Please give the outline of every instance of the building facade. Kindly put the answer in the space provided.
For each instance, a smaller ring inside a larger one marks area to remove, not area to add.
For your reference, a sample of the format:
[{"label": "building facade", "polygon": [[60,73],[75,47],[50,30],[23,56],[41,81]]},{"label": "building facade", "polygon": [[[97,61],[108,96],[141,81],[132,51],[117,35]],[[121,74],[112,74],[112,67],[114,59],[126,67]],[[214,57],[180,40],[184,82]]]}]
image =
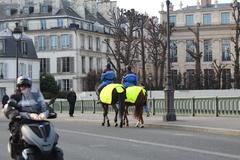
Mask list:
[{"label": "building facade", "polygon": [[33,89],[39,89],[39,72],[34,72],[39,70],[40,62],[37,56],[33,43],[32,39],[28,37],[25,35],[23,35],[20,42],[21,42],[21,46],[17,53],[17,44],[15,39],[13,38],[12,33],[9,29],[7,29],[0,32],[0,97],[1,99],[4,94],[9,94],[7,95],[13,94],[16,88],[16,75],[17,77],[16,68],[17,66],[16,55],[18,55],[18,75],[26,75],[30,77],[32,79],[33,83]]},{"label": "building facade", "polygon": [[[231,53],[234,55],[234,45],[231,39],[235,34],[235,29],[234,31],[235,23],[232,14],[231,2],[224,4],[218,4],[217,0],[213,3],[209,0],[201,0],[201,4],[199,0],[197,0],[196,6],[191,6],[183,7],[183,3],[180,3],[180,9],[175,11],[172,5],[170,8],[170,22],[175,24],[175,30],[171,36],[171,59],[172,69],[174,73],[180,72],[183,76],[182,82],[191,85],[192,80],[195,67],[195,63],[194,60],[186,50],[189,49],[194,49],[193,43],[195,38],[193,33],[189,31],[188,27],[193,28],[191,29],[196,30],[197,24],[200,24],[199,30],[200,38],[200,50],[202,53],[201,66],[203,77],[206,77],[208,79],[204,79],[203,85],[207,88],[213,88],[210,82],[214,74],[213,61],[216,60],[217,65],[224,65],[225,67],[222,73],[221,79],[221,83],[225,85],[220,88],[231,88],[231,80],[233,77],[234,68],[233,63],[234,57]],[[166,22],[166,13],[167,12],[163,11],[164,4],[162,4],[162,11],[160,11],[160,17],[161,23]],[[188,90],[193,86],[187,86]]]},{"label": "building facade", "polygon": [[34,40],[34,43],[40,63],[40,68],[35,72],[47,73],[51,73],[55,78],[62,91],[68,91],[71,87],[77,92],[83,91],[86,83],[85,80],[87,73],[94,70],[98,71],[103,69],[107,63],[106,54],[111,54],[107,45],[102,41],[107,40],[112,41],[110,37],[110,14],[116,7],[116,2],[108,0],[91,0],[87,1],[83,0],[73,0],[69,1],[63,0],[21,0],[13,1],[10,5],[8,1],[2,0],[0,14],[0,29],[8,28],[13,29],[15,22],[19,22],[23,27],[25,33]]}]

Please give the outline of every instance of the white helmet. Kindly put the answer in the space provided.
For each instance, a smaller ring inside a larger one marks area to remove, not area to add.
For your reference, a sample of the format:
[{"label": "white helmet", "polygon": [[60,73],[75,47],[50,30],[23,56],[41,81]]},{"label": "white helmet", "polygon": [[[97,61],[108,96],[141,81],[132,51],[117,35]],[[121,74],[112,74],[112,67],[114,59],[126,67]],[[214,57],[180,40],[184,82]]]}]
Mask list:
[{"label": "white helmet", "polygon": [[27,87],[31,88],[32,84],[32,82],[31,78],[30,78],[27,76],[20,76],[19,78],[18,76],[17,83],[18,88],[20,85],[26,85]]}]

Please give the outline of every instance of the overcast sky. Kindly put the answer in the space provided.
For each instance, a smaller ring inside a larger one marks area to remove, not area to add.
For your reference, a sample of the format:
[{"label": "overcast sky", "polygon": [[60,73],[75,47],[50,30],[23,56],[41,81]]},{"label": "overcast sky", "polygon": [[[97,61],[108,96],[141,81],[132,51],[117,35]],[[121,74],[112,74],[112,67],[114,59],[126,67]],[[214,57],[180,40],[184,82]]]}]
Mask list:
[{"label": "overcast sky", "polygon": [[[165,7],[166,5],[166,0],[115,0],[117,1],[117,5],[121,8],[129,9],[133,8],[138,11],[142,13],[148,12],[147,13],[151,16],[155,16],[159,17],[159,13],[158,13],[161,9],[161,2],[165,3],[164,4]],[[197,1],[197,0],[170,0],[170,2],[172,2],[174,6],[174,9],[178,9],[179,7],[180,1],[182,1],[183,5],[183,7],[194,5],[196,5]],[[218,0],[218,3],[230,3],[234,0]],[[212,3],[215,3],[215,0],[212,0]],[[200,1],[201,3],[201,0]]]}]

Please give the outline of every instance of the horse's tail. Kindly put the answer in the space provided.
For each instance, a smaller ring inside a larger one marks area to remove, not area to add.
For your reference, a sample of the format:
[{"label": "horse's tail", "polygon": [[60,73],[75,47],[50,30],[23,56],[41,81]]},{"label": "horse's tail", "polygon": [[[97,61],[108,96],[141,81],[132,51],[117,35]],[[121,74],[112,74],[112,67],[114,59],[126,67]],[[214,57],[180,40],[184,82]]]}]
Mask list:
[{"label": "horse's tail", "polygon": [[143,89],[139,94],[136,101],[135,105],[134,116],[136,119],[140,119],[143,113],[143,108],[146,101],[146,94],[144,94]]}]

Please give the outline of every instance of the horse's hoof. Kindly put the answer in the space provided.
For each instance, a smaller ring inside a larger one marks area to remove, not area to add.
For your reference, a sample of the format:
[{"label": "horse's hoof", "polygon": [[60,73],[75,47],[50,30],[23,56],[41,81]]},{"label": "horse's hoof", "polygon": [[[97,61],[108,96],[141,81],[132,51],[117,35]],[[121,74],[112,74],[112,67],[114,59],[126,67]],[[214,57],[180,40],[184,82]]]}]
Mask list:
[{"label": "horse's hoof", "polygon": [[110,122],[108,120],[107,125],[107,127],[110,127]]},{"label": "horse's hoof", "polygon": [[106,123],[102,123],[102,126],[106,125],[104,124]]},{"label": "horse's hoof", "polygon": [[141,125],[140,128],[144,128],[144,125]]},{"label": "horse's hoof", "polygon": [[138,122],[135,126],[135,127],[139,127],[139,123]]},{"label": "horse's hoof", "polygon": [[127,122],[126,126],[129,127],[129,124]]},{"label": "horse's hoof", "polygon": [[119,126],[117,125],[119,124],[115,123],[115,127]]}]

